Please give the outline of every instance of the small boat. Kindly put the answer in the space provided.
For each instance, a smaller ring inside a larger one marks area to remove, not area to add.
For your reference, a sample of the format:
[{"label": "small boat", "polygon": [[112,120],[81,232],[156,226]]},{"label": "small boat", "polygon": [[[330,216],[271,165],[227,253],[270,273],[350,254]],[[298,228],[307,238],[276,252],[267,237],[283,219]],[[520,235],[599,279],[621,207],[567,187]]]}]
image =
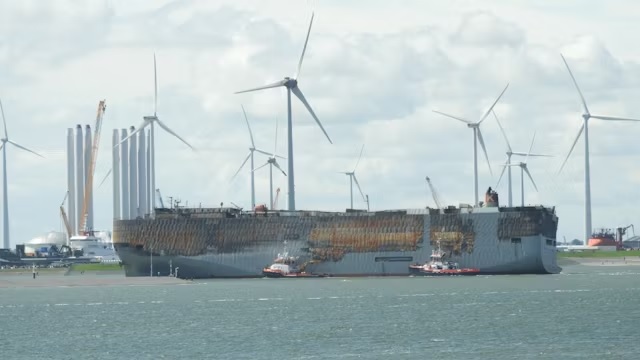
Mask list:
[{"label": "small boat", "polygon": [[430,259],[427,263],[421,265],[419,264],[415,264],[409,265],[409,270],[411,274],[425,276],[465,276],[478,275],[481,271],[476,268],[460,268],[458,264],[444,259],[446,257],[446,253],[441,250],[439,240],[438,243],[438,248],[433,250]]},{"label": "small boat", "polygon": [[278,254],[277,258],[273,261],[275,262],[269,266],[264,268],[262,272],[265,277],[276,278],[307,278],[326,277],[326,274],[318,274],[308,273],[304,271],[305,263],[299,268],[297,264],[299,258],[290,256],[286,252],[283,254]]}]

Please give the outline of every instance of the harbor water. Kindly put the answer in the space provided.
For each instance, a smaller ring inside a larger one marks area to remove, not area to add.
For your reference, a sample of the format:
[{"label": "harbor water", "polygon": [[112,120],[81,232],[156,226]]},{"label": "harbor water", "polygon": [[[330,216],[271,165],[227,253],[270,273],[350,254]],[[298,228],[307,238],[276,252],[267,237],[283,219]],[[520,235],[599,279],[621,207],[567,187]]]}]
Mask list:
[{"label": "harbor water", "polygon": [[410,277],[220,280],[157,282],[151,280],[119,283],[121,275],[93,275],[100,286],[91,286],[91,278],[83,278],[83,284],[76,286],[68,277],[52,275],[32,279],[29,275],[0,275],[0,347],[4,359],[404,359],[446,358],[453,359],[640,359],[640,266],[595,266],[569,265],[558,275],[487,276],[436,278]]}]

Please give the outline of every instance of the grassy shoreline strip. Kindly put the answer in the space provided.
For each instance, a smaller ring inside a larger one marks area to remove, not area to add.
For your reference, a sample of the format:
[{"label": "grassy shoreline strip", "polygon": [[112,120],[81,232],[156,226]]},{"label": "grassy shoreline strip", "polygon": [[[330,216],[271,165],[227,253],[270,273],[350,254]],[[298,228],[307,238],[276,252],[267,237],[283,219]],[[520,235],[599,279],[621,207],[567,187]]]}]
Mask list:
[{"label": "grassy shoreline strip", "polygon": [[71,271],[122,271],[125,269],[118,263],[89,263],[87,264],[75,264],[71,265]]},{"label": "grassy shoreline strip", "polygon": [[579,251],[567,252],[561,251],[557,252],[557,257],[562,258],[615,258],[632,257],[636,257],[640,256],[640,250],[635,250],[631,251]]}]

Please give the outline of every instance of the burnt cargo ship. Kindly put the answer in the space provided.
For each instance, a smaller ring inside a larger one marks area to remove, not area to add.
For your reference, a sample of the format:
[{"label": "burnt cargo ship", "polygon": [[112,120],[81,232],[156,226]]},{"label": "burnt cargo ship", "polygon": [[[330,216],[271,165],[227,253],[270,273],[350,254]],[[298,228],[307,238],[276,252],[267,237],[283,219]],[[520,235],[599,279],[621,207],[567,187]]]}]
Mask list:
[{"label": "burnt cargo ship", "polygon": [[262,277],[262,269],[286,248],[290,255],[299,256],[301,266],[306,272],[328,274],[332,276],[364,276],[409,275],[409,264],[426,262],[439,240],[441,249],[447,253],[448,258],[464,267],[478,268],[483,274],[537,274],[558,273],[561,269],[556,262],[556,235],[558,220],[554,208],[540,206],[522,207],[460,207],[369,212],[271,211],[247,212],[232,208],[193,208],[157,209],[155,219],[115,220],[113,233],[114,245],[124,265],[127,276],[168,275],[178,267],[178,278],[227,278]]}]

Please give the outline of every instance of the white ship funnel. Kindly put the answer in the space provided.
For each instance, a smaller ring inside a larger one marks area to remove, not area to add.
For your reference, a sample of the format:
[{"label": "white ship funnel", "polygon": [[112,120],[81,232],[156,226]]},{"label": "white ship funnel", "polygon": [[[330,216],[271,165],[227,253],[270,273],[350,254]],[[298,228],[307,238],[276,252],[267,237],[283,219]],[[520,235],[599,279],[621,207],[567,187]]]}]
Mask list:
[{"label": "white ship funnel", "polygon": [[[130,194],[129,198],[130,214],[130,218],[134,219],[138,217],[137,190],[138,185],[137,184],[137,136],[133,136],[128,139],[129,145],[129,190]],[[132,125],[130,129],[131,134],[136,130]]]},{"label": "white ship funnel", "polygon": [[113,218],[117,220],[121,219],[120,202],[121,197],[120,186],[120,178],[119,159],[120,161],[118,142],[119,144],[119,134],[117,129],[114,129],[112,139],[112,168],[113,198]]},{"label": "white ship funnel", "polygon": [[72,233],[69,235],[73,236],[77,226],[76,223],[76,202],[75,175],[74,137],[73,128],[67,128],[67,175],[68,197],[68,204],[67,208],[69,225],[70,225]]},{"label": "white ship funnel", "polygon": [[84,165],[83,142],[82,126],[79,123],[76,127],[76,140],[75,149],[76,159],[75,157],[76,165],[76,210],[77,208],[75,226],[73,229],[75,235],[80,234],[80,229],[78,228],[82,221],[82,211],[84,196]]},{"label": "white ship funnel", "polygon": [[92,200],[93,196],[93,184],[90,180],[89,172],[91,171],[92,143],[92,138],[91,129],[90,125],[86,125],[85,130],[85,135],[84,142],[85,140],[84,154],[84,176],[86,201],[87,205],[86,212],[86,217],[85,228],[91,231],[93,230],[93,204]]},{"label": "white ship funnel", "polygon": [[130,219],[129,194],[129,154],[128,145],[129,139],[125,140],[128,135],[127,129],[121,129],[121,140],[120,149],[121,159],[120,163],[122,172],[121,173],[122,201],[122,219],[126,220]]},{"label": "white ship funnel", "polygon": [[144,218],[147,213],[147,195],[146,182],[147,184],[146,175],[146,143],[145,138],[146,136],[145,131],[140,131],[138,134],[138,154],[137,152],[138,160],[138,199],[139,215]]}]

